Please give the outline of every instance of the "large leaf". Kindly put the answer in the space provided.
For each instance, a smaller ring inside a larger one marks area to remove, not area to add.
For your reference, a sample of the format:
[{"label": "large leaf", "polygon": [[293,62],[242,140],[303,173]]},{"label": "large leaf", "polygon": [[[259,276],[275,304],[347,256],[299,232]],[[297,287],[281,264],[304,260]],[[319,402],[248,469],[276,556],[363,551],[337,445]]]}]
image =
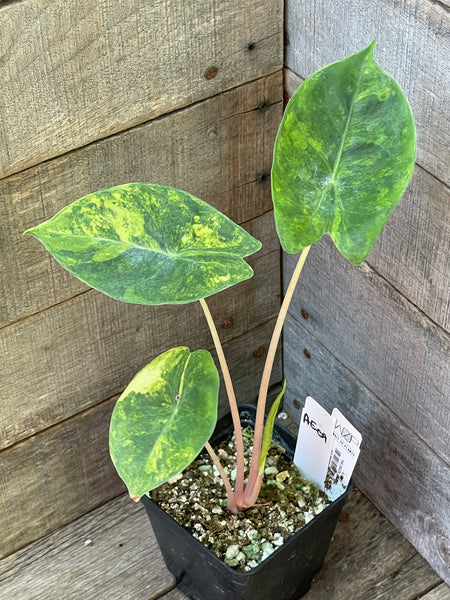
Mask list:
[{"label": "large leaf", "polygon": [[169,187],[142,183],[131,183],[90,194],[72,203],[46,222],[26,231],[38,238],[63,267],[89,285],[116,299],[139,304],[177,304],[190,302],[210,295],[251,277],[253,272],[242,258],[259,250],[261,244],[244,230],[208,204],[186,192]]},{"label": "large leaf", "polygon": [[312,244],[326,233],[330,233],[339,251],[353,263],[358,264],[365,259],[373,246],[377,237],[406,188],[413,172],[415,157],[415,128],[410,106],[398,84],[379,67],[373,58],[374,42],[368,48],[339,62],[330,65],[316,72],[301,85],[289,102],[276,140],[272,173],[272,187],[277,231],[285,251],[295,253]]},{"label": "large leaf", "polygon": [[219,383],[219,376],[209,351],[199,350],[192,353],[185,347],[177,347],[163,353],[146,366],[134,377],[117,402],[112,414],[109,440],[111,457],[120,476],[128,487],[131,496],[136,499],[166,481],[186,468],[198,454],[210,437],[216,424]]}]

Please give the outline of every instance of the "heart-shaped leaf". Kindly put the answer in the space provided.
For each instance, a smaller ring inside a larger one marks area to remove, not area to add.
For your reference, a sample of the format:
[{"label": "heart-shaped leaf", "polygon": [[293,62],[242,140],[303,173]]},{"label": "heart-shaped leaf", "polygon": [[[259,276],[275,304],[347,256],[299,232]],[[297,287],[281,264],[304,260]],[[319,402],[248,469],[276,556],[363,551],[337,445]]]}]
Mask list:
[{"label": "heart-shaped leaf", "polygon": [[368,48],[341,61],[330,65],[316,72],[301,85],[289,102],[276,140],[272,173],[272,187],[277,231],[284,250],[291,253],[296,253],[315,242],[326,233],[330,233],[339,251],[353,263],[358,264],[366,258],[388,218],[404,192],[412,175],[415,158],[415,128],[410,106],[398,84],[379,67],[373,58],[374,42]]},{"label": "heart-shaped leaf", "polygon": [[72,203],[46,222],[30,229],[25,233],[36,236],[63,267],[87,284],[116,299],[139,304],[179,304],[201,299],[251,277],[254,272],[242,258],[259,250],[261,244],[243,229],[208,204],[186,192],[169,187],[142,183],[131,183],[90,194]]},{"label": "heart-shaped leaf", "polygon": [[191,353],[187,347],[178,347],[167,351],[156,358],[136,375],[116,403],[111,420],[109,441],[111,458],[120,476],[126,484],[131,496],[135,499],[165,482],[188,466],[201,450],[212,434],[216,423],[219,385],[219,375],[209,351],[199,350]]}]

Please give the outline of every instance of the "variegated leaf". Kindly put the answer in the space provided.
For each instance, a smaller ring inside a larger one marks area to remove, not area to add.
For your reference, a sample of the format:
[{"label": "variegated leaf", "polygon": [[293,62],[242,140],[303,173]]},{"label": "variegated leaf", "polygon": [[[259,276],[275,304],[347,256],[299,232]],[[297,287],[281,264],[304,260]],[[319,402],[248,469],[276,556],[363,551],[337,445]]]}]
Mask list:
[{"label": "variegated leaf", "polygon": [[109,441],[111,458],[120,476],[128,487],[131,496],[135,499],[165,482],[188,466],[201,450],[213,431],[216,423],[219,382],[219,376],[210,353],[205,350],[199,350],[191,353],[187,347],[177,347],[163,353],[141,370],[133,379],[116,403],[111,420]]},{"label": "variegated leaf", "polygon": [[330,233],[339,251],[353,263],[358,264],[366,258],[388,218],[404,192],[412,175],[416,150],[414,121],[408,101],[397,83],[379,67],[373,58],[374,42],[369,47],[341,61],[330,65],[316,72],[301,85],[289,102],[276,140],[272,173],[272,187],[277,231],[285,252],[296,253],[314,243],[326,233]]},{"label": "variegated leaf", "polygon": [[46,222],[30,229],[25,233],[36,236],[63,267],[87,284],[116,299],[137,304],[179,304],[201,299],[251,277],[254,272],[242,258],[257,251],[262,245],[243,229],[210,205],[186,192],[169,187],[143,183],[129,183],[90,194],[72,203]]}]

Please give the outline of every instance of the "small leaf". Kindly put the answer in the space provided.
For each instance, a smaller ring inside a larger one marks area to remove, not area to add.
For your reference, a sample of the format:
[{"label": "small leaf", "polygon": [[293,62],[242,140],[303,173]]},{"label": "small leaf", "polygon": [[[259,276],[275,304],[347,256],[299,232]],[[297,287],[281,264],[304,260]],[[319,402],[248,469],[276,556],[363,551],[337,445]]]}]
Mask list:
[{"label": "small leaf", "polygon": [[277,231],[285,252],[296,253],[314,243],[326,233],[330,234],[340,252],[353,263],[358,264],[366,258],[388,218],[404,192],[413,173],[416,147],[414,122],[409,104],[398,84],[377,65],[373,58],[373,44],[356,54],[317,71],[302,84],[288,103],[276,141],[272,171],[272,187]]},{"label": "small leaf", "polygon": [[178,347],[167,351],[156,358],[136,375],[116,403],[111,420],[109,441],[111,458],[120,476],[127,486],[131,496],[135,498],[162,484],[186,468],[198,454],[210,437],[216,424],[219,383],[219,375],[209,351],[199,350],[192,353],[185,347]]},{"label": "small leaf", "polygon": [[258,251],[262,244],[243,229],[208,204],[186,192],[169,187],[142,183],[129,183],[90,194],[72,203],[47,221],[25,232],[37,237],[62,266],[85,283],[118,300],[141,304],[179,304],[201,299],[251,277],[254,272],[242,258]]},{"label": "small leaf", "polygon": [[259,474],[263,474],[266,457],[271,444],[274,425],[275,420],[281,400],[284,394],[286,386],[286,380],[284,380],[282,389],[274,401],[267,417],[264,429],[263,436],[260,459],[259,460]]}]

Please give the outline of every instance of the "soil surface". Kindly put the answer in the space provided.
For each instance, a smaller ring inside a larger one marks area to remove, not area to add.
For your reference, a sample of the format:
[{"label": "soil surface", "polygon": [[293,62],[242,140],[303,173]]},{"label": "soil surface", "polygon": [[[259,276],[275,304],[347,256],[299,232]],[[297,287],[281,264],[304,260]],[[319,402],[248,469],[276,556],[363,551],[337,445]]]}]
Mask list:
[{"label": "soil surface", "polygon": [[[326,495],[313,484],[302,477],[293,463],[285,458],[285,449],[273,442],[267,456],[264,479],[257,505],[238,515],[231,514],[226,507],[226,494],[222,480],[208,455],[203,453],[182,473],[151,492],[152,499],[195,537],[228,565],[239,570],[251,570],[283,544],[285,540],[318,514],[330,503]],[[235,444],[233,439],[214,448],[233,484],[236,476],[235,463]],[[253,432],[250,428],[244,431],[246,471],[250,463]]]}]

